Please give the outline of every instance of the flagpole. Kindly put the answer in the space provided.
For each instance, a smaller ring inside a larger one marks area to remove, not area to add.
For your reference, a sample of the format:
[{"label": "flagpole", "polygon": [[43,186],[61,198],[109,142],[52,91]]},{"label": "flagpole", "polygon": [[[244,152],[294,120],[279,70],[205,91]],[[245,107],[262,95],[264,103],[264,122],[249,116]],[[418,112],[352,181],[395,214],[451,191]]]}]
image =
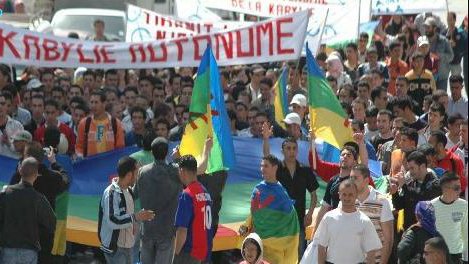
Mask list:
[{"label": "flagpole", "polygon": [[361,16],[360,18],[361,14],[361,4],[362,0],[359,0],[358,18],[357,31],[357,40],[359,39],[360,33],[360,24]]},{"label": "flagpole", "polygon": [[317,167],[316,152],[315,143],[315,139],[314,137],[313,139],[311,135],[315,132],[311,132],[310,134],[311,140],[311,150],[313,162],[312,161],[313,165],[313,170],[316,171]]},{"label": "flagpole", "polygon": [[324,33],[324,29],[326,25],[328,17],[329,12],[329,8],[327,8],[325,18],[323,23],[322,28],[319,39],[319,45],[316,52],[316,56],[318,54],[320,49],[321,49],[323,33]]}]

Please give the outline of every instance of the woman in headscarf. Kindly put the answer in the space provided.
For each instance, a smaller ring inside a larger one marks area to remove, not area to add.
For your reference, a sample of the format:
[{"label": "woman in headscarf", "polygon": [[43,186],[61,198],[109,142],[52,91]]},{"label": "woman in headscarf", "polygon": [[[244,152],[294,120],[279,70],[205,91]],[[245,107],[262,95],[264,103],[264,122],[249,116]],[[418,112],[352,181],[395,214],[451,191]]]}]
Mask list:
[{"label": "woman in headscarf", "polygon": [[417,223],[409,227],[404,233],[402,238],[397,247],[397,254],[400,264],[417,264],[424,263],[424,251],[425,243],[428,239],[441,236],[436,229],[435,220],[435,211],[433,205],[428,201],[421,201],[416,204],[415,213],[417,219]]},{"label": "woman in headscarf", "polygon": [[344,70],[341,58],[339,54],[337,53],[331,53],[326,60],[327,66],[327,68],[326,77],[331,76],[333,76],[337,81],[337,87],[340,87],[345,84],[352,84],[352,81],[350,77]]}]

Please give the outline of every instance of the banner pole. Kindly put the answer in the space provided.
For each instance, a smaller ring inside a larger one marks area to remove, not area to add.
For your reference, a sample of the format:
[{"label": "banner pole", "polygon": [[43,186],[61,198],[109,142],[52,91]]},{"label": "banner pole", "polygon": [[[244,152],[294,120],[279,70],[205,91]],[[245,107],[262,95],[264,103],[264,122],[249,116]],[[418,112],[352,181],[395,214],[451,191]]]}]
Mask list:
[{"label": "banner pole", "polygon": [[361,16],[360,18],[361,14],[361,6],[362,0],[359,0],[358,13],[358,17],[357,32],[357,40],[359,39],[360,33],[360,28]]},{"label": "banner pole", "polygon": [[321,31],[319,39],[319,45],[318,47],[315,55],[317,55],[318,54],[320,49],[321,49],[322,43],[322,39],[325,27],[326,26],[329,12],[329,8],[327,8],[325,17],[323,23],[322,28],[321,26]]}]

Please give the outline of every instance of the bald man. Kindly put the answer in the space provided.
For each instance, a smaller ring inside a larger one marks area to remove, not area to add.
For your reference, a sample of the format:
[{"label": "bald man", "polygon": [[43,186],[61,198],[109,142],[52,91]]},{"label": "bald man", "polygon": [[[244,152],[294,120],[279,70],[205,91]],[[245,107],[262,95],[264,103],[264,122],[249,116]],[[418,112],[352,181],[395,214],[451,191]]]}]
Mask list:
[{"label": "bald man", "polygon": [[50,205],[45,196],[34,189],[33,185],[38,176],[38,172],[39,162],[30,156],[22,161],[19,170],[21,176],[21,180],[18,184],[7,186],[0,193],[0,246],[2,250],[0,254],[0,263],[37,263],[40,248],[39,237],[39,229],[45,230],[49,233],[54,234],[56,223],[56,217]]}]

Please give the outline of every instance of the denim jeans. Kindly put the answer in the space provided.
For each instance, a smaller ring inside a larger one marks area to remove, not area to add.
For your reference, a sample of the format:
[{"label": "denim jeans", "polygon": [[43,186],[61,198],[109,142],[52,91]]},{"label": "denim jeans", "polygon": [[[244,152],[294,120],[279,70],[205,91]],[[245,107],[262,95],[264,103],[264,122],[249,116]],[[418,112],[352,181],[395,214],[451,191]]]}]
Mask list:
[{"label": "denim jeans", "polygon": [[133,248],[123,248],[119,247],[115,252],[111,253],[104,253],[105,258],[107,263],[110,264],[132,264],[132,252]]},{"label": "denim jeans", "polygon": [[174,252],[174,238],[170,239],[155,239],[142,237],[141,260],[141,264],[157,264],[172,263],[173,256]]},{"label": "denim jeans", "polygon": [[132,256],[133,262],[134,264],[139,263],[141,262],[140,251],[142,232],[142,223],[138,222],[137,224],[136,222],[136,230],[137,230],[135,234],[135,242],[134,246],[132,250]]},{"label": "denim jeans", "polygon": [[11,248],[1,248],[0,251],[0,263],[5,264],[36,264],[38,261],[38,255],[37,251],[29,249]]}]

